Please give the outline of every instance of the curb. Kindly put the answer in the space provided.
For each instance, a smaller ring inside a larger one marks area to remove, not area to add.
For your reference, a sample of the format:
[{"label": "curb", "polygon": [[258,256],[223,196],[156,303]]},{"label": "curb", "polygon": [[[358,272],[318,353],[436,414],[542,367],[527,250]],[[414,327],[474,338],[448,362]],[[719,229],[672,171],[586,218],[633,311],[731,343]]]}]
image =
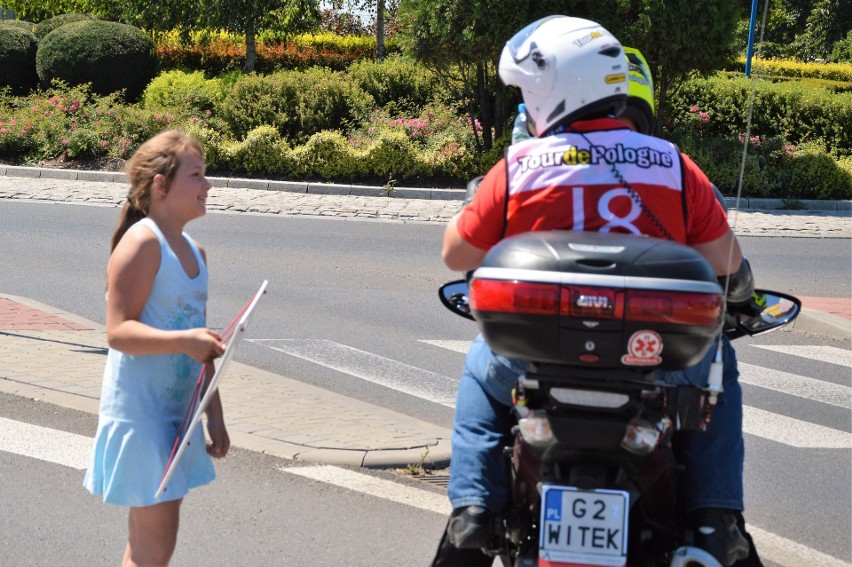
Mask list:
[{"label": "curb", "polygon": [[794,321],[793,329],[827,336],[838,339],[852,339],[852,322],[844,318],[828,313],[808,308],[802,308],[801,312]]},{"label": "curb", "polygon": [[[247,178],[209,177],[214,187],[227,188],[254,189],[318,195],[349,195],[354,196],[433,200],[464,200],[466,188],[426,188],[392,187],[287,181],[281,181]],[[808,211],[837,211],[852,216],[852,200],[814,200],[751,198],[741,198],[737,207],[737,199],[733,197],[725,197],[728,209],[758,211],[763,210],[795,212]],[[95,171],[70,169],[58,169],[5,165],[0,165],[0,176],[16,177],[61,179],[75,181],[126,183],[125,174],[121,172]]]}]

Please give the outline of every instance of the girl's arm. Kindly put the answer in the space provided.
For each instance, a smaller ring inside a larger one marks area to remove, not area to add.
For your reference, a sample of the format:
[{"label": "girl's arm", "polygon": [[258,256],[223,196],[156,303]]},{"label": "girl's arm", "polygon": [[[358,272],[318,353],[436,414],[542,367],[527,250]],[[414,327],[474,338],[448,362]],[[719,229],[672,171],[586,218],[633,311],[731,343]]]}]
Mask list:
[{"label": "girl's arm", "polygon": [[225,347],[219,335],[212,330],[200,328],[177,331],[158,329],[140,322],[140,317],[152,289],[155,276],[160,264],[160,245],[156,235],[144,229],[131,230],[123,236],[110,257],[107,273],[107,309],[106,326],[107,340],[110,347],[131,355],[141,355],[183,353],[200,362],[205,362],[222,355]]},{"label": "girl's arm", "polygon": [[[221,401],[218,389],[211,397],[205,413],[207,418],[207,429],[211,442],[206,447],[208,454],[215,458],[220,458],[226,456],[230,446],[229,436],[225,426]],[[206,365],[205,388],[205,392],[207,386],[215,373],[215,368],[212,361]]]}]

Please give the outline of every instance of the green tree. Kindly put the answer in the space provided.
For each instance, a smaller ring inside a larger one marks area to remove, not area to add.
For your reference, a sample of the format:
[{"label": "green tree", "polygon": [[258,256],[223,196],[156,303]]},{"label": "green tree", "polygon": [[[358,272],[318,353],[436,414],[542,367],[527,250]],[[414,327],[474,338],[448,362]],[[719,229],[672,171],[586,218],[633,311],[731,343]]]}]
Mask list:
[{"label": "green tree", "polygon": [[815,2],[807,18],[804,33],[797,37],[793,44],[796,56],[802,60],[809,61],[816,59],[824,60],[830,57],[833,48],[836,43],[843,40],[852,28],[852,4],[847,0],[820,0]]},{"label": "green tree", "polygon": [[125,17],[137,25],[154,32],[180,28],[186,38],[193,29],[220,29],[245,36],[246,53],[245,72],[253,72],[256,58],[256,37],[259,32],[269,29],[294,33],[305,31],[316,25],[319,19],[319,0],[177,0],[169,2],[151,2],[147,0],[131,0],[125,4]]},{"label": "green tree", "polygon": [[708,75],[729,63],[739,51],[736,41],[736,30],[739,17],[738,0],[632,0],[631,4],[634,10],[621,12],[622,22],[617,21],[619,14],[617,9],[599,20],[625,44],[639,48],[646,57],[652,69],[658,102],[656,132],[660,132],[667,112],[669,92],[694,73]]},{"label": "green tree", "polygon": [[[435,71],[447,87],[453,90],[469,114],[476,138],[482,149],[491,149],[495,137],[499,139],[507,125],[511,98],[497,76],[497,65],[504,43],[522,27],[540,17],[561,11],[566,3],[553,0],[520,0],[510,3],[499,0],[401,0],[399,11],[402,41],[409,53]],[[477,121],[481,126],[481,133],[476,127]]]},{"label": "green tree", "polygon": [[118,20],[122,14],[122,3],[118,0],[40,0],[35,2],[31,0],[2,0],[3,7],[14,11],[17,19],[24,20],[36,23],[57,15],[72,13],[80,13],[95,16],[107,20]]},{"label": "green tree", "polygon": [[491,127],[496,137],[500,137],[507,122],[511,98],[497,78],[496,67],[503,45],[515,32],[539,17],[560,13],[587,18],[600,23],[624,43],[641,49],[654,71],[658,97],[658,127],[664,120],[669,91],[693,72],[707,74],[723,66],[735,53],[735,32],[740,12],[739,0],[548,0],[507,2],[496,0],[402,0],[400,6],[404,43],[413,56],[431,67],[451,85],[455,79],[463,85],[463,97],[471,116],[481,120],[483,148],[491,149]]},{"label": "green tree", "polygon": [[256,34],[265,29],[285,30],[289,33],[298,33],[314,27],[319,20],[319,0],[201,0],[199,3],[204,14],[203,20],[211,27],[217,27],[238,34],[245,35],[246,49],[246,61],[244,70],[248,73],[253,71],[256,57]]},{"label": "green tree", "polygon": [[370,13],[374,15],[374,25],[377,44],[376,57],[381,60],[385,57],[384,44],[386,33],[386,23],[389,16],[395,15],[399,5],[399,0],[331,0],[330,4],[334,10],[349,10],[355,12]]}]

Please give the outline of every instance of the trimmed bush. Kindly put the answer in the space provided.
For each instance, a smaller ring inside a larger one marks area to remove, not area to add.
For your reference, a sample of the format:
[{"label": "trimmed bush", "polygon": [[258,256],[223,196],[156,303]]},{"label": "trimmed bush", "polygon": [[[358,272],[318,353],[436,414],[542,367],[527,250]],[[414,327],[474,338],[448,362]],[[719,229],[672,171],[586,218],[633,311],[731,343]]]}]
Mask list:
[{"label": "trimmed bush", "polygon": [[211,111],[224,100],[225,96],[219,81],[215,79],[207,80],[200,71],[191,73],[176,70],[162,73],[151,81],[146,88],[142,97],[144,108],[186,108],[199,112]]},{"label": "trimmed bush", "polygon": [[259,174],[276,175],[284,172],[284,156],[288,148],[278,132],[273,126],[266,125],[256,128],[249,132],[244,141],[225,145],[225,153],[229,167],[234,170],[241,171],[251,174]]},{"label": "trimmed bush", "polygon": [[36,25],[28,21],[22,20],[0,20],[0,26],[9,26],[18,28],[31,33],[33,32],[35,26]]},{"label": "trimmed bush", "polygon": [[293,72],[292,78],[300,83],[298,112],[299,122],[299,129],[288,133],[291,139],[304,139],[313,134],[325,130],[347,130],[364,120],[375,107],[374,99],[357,85],[347,79],[345,74],[321,68],[315,68],[300,72]]},{"label": "trimmed bush", "polygon": [[3,25],[0,29],[0,87],[9,86],[13,94],[25,94],[34,88],[38,83],[38,77],[36,73],[36,65],[37,43],[35,36],[31,33],[17,26]]},{"label": "trimmed bush", "polygon": [[373,97],[377,106],[384,109],[388,114],[410,115],[419,113],[421,109],[431,102],[438,83],[437,77],[423,66],[415,61],[392,55],[381,62],[366,60],[353,63],[347,70],[347,75],[354,83]]},{"label": "trimmed bush", "polygon": [[204,151],[204,160],[208,171],[214,171],[222,167],[226,160],[223,145],[224,141],[221,133],[214,129],[195,122],[184,127],[183,129],[186,134],[196,139],[201,145]]},{"label": "trimmed bush", "polygon": [[384,179],[397,179],[415,178],[419,176],[417,154],[417,149],[405,133],[397,131],[391,131],[381,134],[374,144],[367,149],[367,166],[370,172]]},{"label": "trimmed bush", "polygon": [[45,36],[40,43],[36,58],[37,70],[40,79],[45,86],[57,78],[71,85],[91,83],[93,92],[106,95],[123,89],[127,100],[133,101],[140,95],[150,80],[156,75],[157,63],[151,39],[137,28],[113,22],[91,20],[70,23],[57,28]]},{"label": "trimmed bush", "polygon": [[289,171],[293,176],[301,178],[310,178],[317,177],[324,180],[335,181],[358,179],[368,173],[363,152],[353,149],[348,143],[345,137],[338,132],[325,131],[316,133],[303,145],[293,149],[288,155],[289,160]]},{"label": "trimmed bush", "polygon": [[33,33],[39,41],[56,28],[69,23],[93,20],[98,19],[88,15],[76,13],[70,13],[54,16],[42,21],[34,26]]},{"label": "trimmed bush", "polygon": [[312,69],[307,71],[283,71],[264,77],[253,75],[242,77],[234,85],[221,106],[221,114],[236,138],[242,138],[251,130],[261,125],[274,125],[283,137],[293,144],[302,143],[315,133],[325,130],[344,129],[364,119],[374,106],[373,98],[361,89],[347,80],[344,74],[333,72],[327,69]]},{"label": "trimmed bush", "polygon": [[235,138],[242,139],[252,130],[263,125],[273,125],[282,135],[287,136],[290,132],[297,131],[299,122],[296,112],[298,107],[299,85],[280,74],[269,76],[247,75],[239,78],[231,88],[219,110],[222,117],[228,125]]}]

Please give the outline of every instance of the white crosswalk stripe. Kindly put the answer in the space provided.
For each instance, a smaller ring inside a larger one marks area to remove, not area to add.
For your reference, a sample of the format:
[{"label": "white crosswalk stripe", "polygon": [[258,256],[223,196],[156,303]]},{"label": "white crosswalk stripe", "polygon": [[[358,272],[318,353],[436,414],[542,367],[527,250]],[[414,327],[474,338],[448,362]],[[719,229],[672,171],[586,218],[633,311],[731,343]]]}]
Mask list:
[{"label": "white crosswalk stripe", "polygon": [[798,448],[810,448],[847,449],[852,448],[852,437],[850,433],[800,420],[748,406],[743,406],[743,432]]},{"label": "white crosswalk stripe", "polygon": [[751,344],[752,347],[778,352],[788,355],[791,355],[848,367],[852,367],[852,350],[845,349],[829,346],[805,345],[763,345]]},{"label": "white crosswalk stripe", "polygon": [[58,464],[80,470],[86,469],[91,453],[93,440],[88,437],[8,419],[0,417],[0,451],[3,451]]},{"label": "white crosswalk stripe", "polygon": [[411,395],[436,403],[450,407],[454,407],[457,382],[445,376],[332,341],[319,339],[294,340],[264,339],[256,339],[251,342],[259,343],[271,349],[322,365],[347,374]]},{"label": "white crosswalk stripe", "polygon": [[738,366],[740,371],[739,382],[769,389],[798,397],[844,408],[852,408],[852,391],[850,387],[758,366],[740,362]]}]

